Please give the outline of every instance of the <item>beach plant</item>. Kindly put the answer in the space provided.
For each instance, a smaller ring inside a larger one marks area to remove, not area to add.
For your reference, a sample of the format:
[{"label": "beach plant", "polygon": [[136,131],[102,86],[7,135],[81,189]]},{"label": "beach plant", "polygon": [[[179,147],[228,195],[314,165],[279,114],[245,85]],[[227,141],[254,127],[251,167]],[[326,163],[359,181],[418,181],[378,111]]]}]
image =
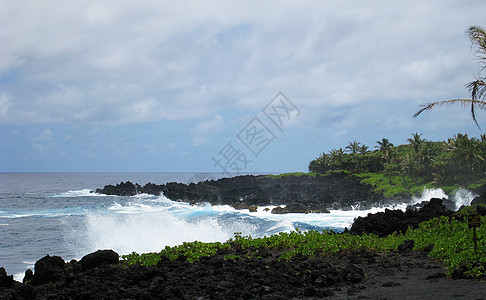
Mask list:
[{"label": "beach plant", "polygon": [[[472,230],[468,226],[467,221],[461,220],[454,217],[440,217],[421,223],[417,229],[409,229],[405,235],[405,239],[413,239],[415,242],[414,250],[422,250],[431,245],[434,245],[432,250],[428,256],[441,260],[446,266],[448,271],[448,275],[451,275],[458,270],[463,269],[465,274],[473,278],[486,277],[486,226],[477,227],[478,250],[474,250],[472,236]],[[486,217],[482,216],[482,225],[486,221]]]},{"label": "beach plant", "polygon": [[[354,235],[347,233],[338,234],[330,230],[318,231],[314,230],[302,232],[298,229],[290,232],[281,232],[274,235],[257,238],[236,233],[234,237],[223,243],[186,242],[180,245],[172,247],[167,246],[161,252],[140,254],[135,252],[122,256],[125,264],[154,265],[158,263],[163,256],[171,260],[183,257],[189,262],[194,262],[217,253],[218,249],[228,249],[229,253],[223,258],[233,260],[260,259],[259,248],[272,249],[279,254],[278,260],[291,260],[295,257],[311,257],[321,255],[332,255],[338,253],[347,253],[363,251],[371,251],[377,253],[382,253],[396,250],[400,244],[407,240],[415,240],[414,250],[421,251],[429,248],[429,256],[443,262],[447,268],[449,276],[460,270],[467,276],[474,278],[486,278],[486,226],[477,227],[478,249],[474,250],[472,243],[472,231],[468,226],[465,215],[476,212],[477,208],[473,206],[450,217],[435,218],[422,223],[415,229],[409,228],[405,234],[395,233],[382,238],[374,234]],[[244,250],[240,254],[232,253],[231,250],[236,246]],[[482,224],[486,224],[486,217],[482,216]]]}]

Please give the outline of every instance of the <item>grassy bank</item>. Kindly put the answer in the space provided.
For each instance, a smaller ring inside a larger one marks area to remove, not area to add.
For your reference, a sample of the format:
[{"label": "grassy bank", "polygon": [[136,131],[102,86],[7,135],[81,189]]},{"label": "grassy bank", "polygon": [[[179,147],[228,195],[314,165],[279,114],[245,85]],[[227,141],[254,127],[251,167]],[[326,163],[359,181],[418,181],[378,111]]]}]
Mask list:
[{"label": "grassy bank", "polygon": [[[479,227],[477,231],[478,241],[478,250],[474,252],[472,238],[472,229],[468,228],[467,222],[461,219],[459,214],[456,218],[437,218],[421,223],[417,229],[410,229],[404,234],[394,234],[381,238],[375,235],[366,235],[336,234],[330,231],[319,232],[315,231],[301,232],[299,230],[288,233],[281,233],[267,237],[257,238],[235,234],[235,237],[223,243],[212,243],[192,242],[172,247],[166,247],[162,252],[139,254],[134,252],[122,257],[126,264],[154,265],[164,256],[173,260],[183,255],[190,263],[196,261],[203,257],[215,255],[219,249],[227,249],[225,259],[261,259],[258,249],[265,248],[279,250],[279,260],[289,260],[296,255],[307,257],[361,251],[386,252],[396,250],[399,245],[407,240],[415,240],[414,251],[421,251],[434,245],[429,256],[443,261],[447,268],[449,276],[460,267],[466,270],[465,274],[475,278],[486,277],[486,226]],[[234,254],[231,250],[237,247],[247,250],[243,254]],[[486,217],[482,217],[482,224],[486,224]]]}]

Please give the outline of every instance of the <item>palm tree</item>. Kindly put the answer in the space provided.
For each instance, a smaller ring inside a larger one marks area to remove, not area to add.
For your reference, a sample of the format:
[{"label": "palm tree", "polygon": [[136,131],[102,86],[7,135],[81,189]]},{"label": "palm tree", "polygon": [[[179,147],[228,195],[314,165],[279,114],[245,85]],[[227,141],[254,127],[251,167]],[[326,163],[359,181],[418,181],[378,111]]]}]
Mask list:
[{"label": "palm tree", "polygon": [[476,138],[469,138],[467,134],[456,134],[453,138],[448,140],[446,147],[447,151],[451,152],[452,156],[456,161],[460,167],[464,168],[464,167],[473,173],[478,170],[477,166],[479,166],[485,161],[484,152],[481,146],[481,142]]},{"label": "palm tree", "polygon": [[329,153],[329,157],[331,157],[333,161],[337,161],[343,158],[345,153],[344,154],[344,150],[341,148],[337,149],[332,149]]},{"label": "palm tree", "polygon": [[353,142],[349,142],[349,145],[344,148],[350,152],[350,153],[355,154],[360,150],[361,144],[362,143],[358,142],[356,140]]},{"label": "palm tree", "polygon": [[455,154],[459,161],[463,161],[471,170],[473,173],[477,170],[477,166],[481,164],[481,163],[485,161],[484,154],[481,148],[481,145],[478,139],[474,138],[468,138],[467,133],[464,137],[458,140],[457,147]]},{"label": "palm tree", "polygon": [[414,152],[417,153],[419,152],[420,145],[424,142],[425,142],[425,139],[421,139],[422,133],[421,134],[415,133],[416,134],[412,134],[412,138],[407,139],[407,140],[414,149]]},{"label": "palm tree", "polygon": [[377,148],[381,151],[385,152],[395,146],[391,143],[390,143],[388,139],[384,138],[383,137],[381,141],[377,141],[378,144],[379,145],[374,147]]},{"label": "palm tree", "polygon": [[360,146],[358,150],[360,154],[364,154],[369,152],[369,147],[365,145],[361,145],[363,146]]},{"label": "palm tree", "polygon": [[[413,117],[416,117],[426,110],[430,110],[436,107],[440,107],[444,105],[459,104],[462,106],[470,106],[472,118],[476,125],[480,128],[476,118],[476,108],[482,109],[486,109],[486,102],[484,98],[486,97],[486,78],[478,74],[475,80],[466,84],[465,86],[471,94],[471,99],[454,99],[438,101],[422,105],[423,108],[416,112]],[[473,46],[476,50],[475,52],[480,62],[482,72],[486,67],[486,30],[478,26],[472,26],[467,31]]]},{"label": "palm tree", "polygon": [[390,162],[394,154],[392,150],[393,150],[394,145],[391,143],[390,143],[388,139],[384,138],[383,137],[381,141],[377,141],[378,145],[379,146],[375,146],[375,148],[380,148],[378,149],[382,152],[382,156],[386,163]]}]

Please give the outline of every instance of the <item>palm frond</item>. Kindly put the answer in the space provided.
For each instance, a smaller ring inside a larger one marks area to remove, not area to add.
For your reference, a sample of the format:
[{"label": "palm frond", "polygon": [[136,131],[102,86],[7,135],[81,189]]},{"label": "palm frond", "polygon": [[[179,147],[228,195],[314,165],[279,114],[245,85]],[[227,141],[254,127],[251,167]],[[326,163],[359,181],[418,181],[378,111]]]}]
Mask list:
[{"label": "palm frond", "polygon": [[484,82],[482,78],[477,78],[477,79],[465,85],[465,86],[471,94],[471,98],[475,100],[479,100],[483,98],[486,94],[486,82]]},{"label": "palm frond", "polygon": [[[475,80],[465,85],[465,86],[469,91],[472,99],[453,99],[434,102],[423,105],[421,109],[412,116],[415,118],[425,111],[428,110],[445,105],[458,104],[462,106],[470,105],[471,116],[476,125],[480,128],[476,116],[476,108],[484,110],[486,107],[486,101],[484,101],[486,97],[486,79],[479,74]],[[471,41],[473,49],[475,47],[475,53],[480,60],[480,63],[483,65],[480,72],[486,69],[486,30],[479,26],[471,26],[467,31]]]},{"label": "palm frond", "polygon": [[486,60],[486,30],[479,26],[471,26],[467,31],[472,43],[473,44],[471,45],[476,47],[476,53],[480,59]]},{"label": "palm frond", "polygon": [[474,106],[477,106],[478,108],[483,110],[486,109],[486,102],[484,101],[479,100],[475,99],[449,99],[451,100],[446,100],[434,102],[423,105],[421,105],[423,108],[416,112],[413,116],[414,118],[418,117],[421,113],[427,110],[431,110],[431,109],[440,107],[444,105],[451,105],[458,104],[462,106],[463,107],[469,105],[471,105],[471,111],[473,119],[477,126],[480,128],[480,127],[477,121]]},{"label": "palm frond", "polygon": [[[465,86],[469,91],[473,100],[479,100],[483,98],[485,94],[486,90],[486,85],[484,81],[480,78],[477,78],[477,79],[469,83]],[[479,128],[481,128],[480,127],[477,121],[475,110],[475,103],[471,101],[471,113],[473,120]]]}]

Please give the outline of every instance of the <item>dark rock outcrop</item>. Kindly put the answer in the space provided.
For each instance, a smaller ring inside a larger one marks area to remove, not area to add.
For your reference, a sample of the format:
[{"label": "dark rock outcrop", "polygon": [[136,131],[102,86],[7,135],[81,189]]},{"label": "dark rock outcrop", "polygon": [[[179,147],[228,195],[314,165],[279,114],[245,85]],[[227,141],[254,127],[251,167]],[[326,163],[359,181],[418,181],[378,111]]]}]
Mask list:
[{"label": "dark rock outcrop", "polygon": [[105,264],[92,269],[80,270],[70,262],[61,266],[57,258],[43,258],[39,265],[55,265],[55,268],[50,268],[49,279],[35,284],[30,282],[0,289],[0,299],[199,299],[256,299],[260,298],[279,299],[314,297],[320,298],[332,295],[334,291],[360,283],[365,279],[365,270],[351,261],[363,261],[368,254],[351,254],[340,257],[322,257],[309,258],[297,257],[290,261],[281,261],[276,259],[279,253],[268,249],[259,249],[259,255],[266,258],[261,260],[248,259],[238,260],[224,258],[227,252],[244,254],[249,250],[238,247],[234,249],[225,249],[210,257],[205,257],[191,264],[182,256],[175,260],[170,260],[165,257],[154,266],[133,266]]},{"label": "dark rock outcrop", "polygon": [[133,184],[132,182],[128,181],[126,182],[121,182],[121,183],[114,186],[112,185],[107,185],[102,189],[97,189],[96,192],[108,195],[127,196],[133,196],[138,194],[142,192],[142,187],[138,184]]},{"label": "dark rock outcrop", "polygon": [[272,209],[271,213],[276,214],[298,213],[328,213],[330,212],[327,208],[323,207],[319,207],[316,205],[311,207],[307,207],[303,205],[299,204],[289,204],[291,205],[287,205],[284,207],[278,206]]},{"label": "dark rock outcrop", "polygon": [[94,268],[99,266],[111,264],[117,264],[119,261],[119,255],[115,252],[112,250],[99,250],[97,251],[89,254],[83,257],[79,262],[79,264],[81,264],[83,270],[86,270]]},{"label": "dark rock outcrop", "polygon": [[412,250],[415,244],[415,241],[413,240],[406,240],[397,247],[398,251],[407,251]]},{"label": "dark rock outcrop", "polygon": [[486,204],[486,192],[481,193],[479,196],[478,196],[474,198],[471,202],[471,205],[484,204]]},{"label": "dark rock outcrop", "polygon": [[432,198],[429,202],[425,201],[417,205],[407,208],[406,212],[399,210],[392,210],[386,209],[385,212],[370,214],[366,217],[359,217],[355,219],[349,232],[356,234],[371,233],[381,236],[385,236],[397,232],[405,233],[408,227],[416,228],[421,222],[426,221],[435,217],[444,216],[451,216],[454,211],[447,210],[442,203],[442,199],[436,198]]},{"label": "dark rock outcrop", "polygon": [[62,276],[65,266],[65,261],[61,257],[57,256],[51,256],[47,255],[36,262],[34,266],[35,270],[34,275],[32,279],[32,283],[36,284],[40,284],[48,282],[53,281],[59,280]]},{"label": "dark rock outcrop", "polygon": [[143,186],[129,182],[123,182],[115,186],[109,184],[102,189],[96,189],[97,193],[110,195],[129,196],[139,193],[145,193],[157,195],[163,194],[168,198],[175,201],[181,201],[193,204],[208,202],[213,205],[230,205],[236,208],[248,208],[252,206],[287,205],[287,209],[276,209],[275,213],[298,212],[326,212],[330,209],[338,209],[347,210],[356,207],[363,209],[386,204],[383,195],[373,192],[373,187],[359,183],[361,179],[342,173],[335,173],[330,175],[304,176],[297,176],[289,175],[276,178],[262,175],[258,176],[247,175],[195,183],[187,184],[173,182],[161,185],[150,183]]},{"label": "dark rock outcrop", "polygon": [[0,267],[0,288],[4,288],[11,287],[13,284],[13,275],[7,275],[7,274],[6,270],[2,267]]}]

